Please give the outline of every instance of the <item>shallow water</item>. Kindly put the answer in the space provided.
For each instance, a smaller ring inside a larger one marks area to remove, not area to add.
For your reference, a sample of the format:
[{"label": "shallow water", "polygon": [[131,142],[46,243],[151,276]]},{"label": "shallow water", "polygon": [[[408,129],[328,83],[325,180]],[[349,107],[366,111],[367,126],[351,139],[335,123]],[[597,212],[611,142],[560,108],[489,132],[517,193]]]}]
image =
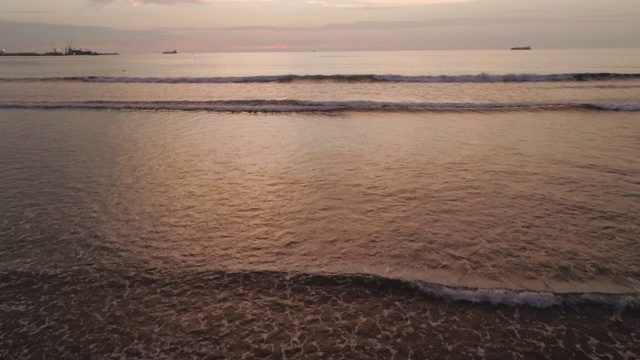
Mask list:
[{"label": "shallow water", "polygon": [[[188,53],[179,56],[0,59],[0,358],[303,358],[637,358],[640,318],[640,205],[640,137],[637,50],[596,50],[592,51],[285,54],[215,54],[192,59]],[[311,75],[292,79],[288,74]]]},{"label": "shallow water", "polygon": [[2,154],[4,226],[4,245],[16,249],[0,259],[4,269],[66,267],[87,262],[107,263],[127,260],[168,267],[263,269],[291,272],[362,272],[447,285],[561,292],[637,292],[639,288],[638,208],[640,163],[637,159],[639,124],[634,113],[562,112],[454,113],[351,113],[336,115],[262,115],[209,113],[4,110]]},{"label": "shallow water", "polygon": [[640,319],[636,310],[604,307],[596,302],[556,306],[549,308],[496,306],[486,303],[449,302],[426,296],[405,283],[366,276],[337,276],[295,275],[265,272],[220,272],[186,271],[167,273],[153,269],[87,272],[85,268],[58,273],[4,274],[0,283],[0,300],[12,299],[3,303],[2,341],[0,356],[15,358],[45,357],[68,358],[100,357],[173,359],[178,358],[269,358],[341,359],[364,358],[376,359],[511,358],[599,358],[634,359],[638,353]]}]

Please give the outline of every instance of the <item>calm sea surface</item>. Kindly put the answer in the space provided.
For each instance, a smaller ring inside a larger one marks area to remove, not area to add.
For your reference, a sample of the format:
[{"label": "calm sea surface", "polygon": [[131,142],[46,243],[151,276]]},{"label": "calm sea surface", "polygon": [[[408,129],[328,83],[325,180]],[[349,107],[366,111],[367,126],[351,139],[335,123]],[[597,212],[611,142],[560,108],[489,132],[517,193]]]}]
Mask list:
[{"label": "calm sea surface", "polygon": [[187,358],[405,358],[588,357],[636,358],[640,352],[640,50],[576,50],[134,55],[0,58],[0,358],[62,357]]}]

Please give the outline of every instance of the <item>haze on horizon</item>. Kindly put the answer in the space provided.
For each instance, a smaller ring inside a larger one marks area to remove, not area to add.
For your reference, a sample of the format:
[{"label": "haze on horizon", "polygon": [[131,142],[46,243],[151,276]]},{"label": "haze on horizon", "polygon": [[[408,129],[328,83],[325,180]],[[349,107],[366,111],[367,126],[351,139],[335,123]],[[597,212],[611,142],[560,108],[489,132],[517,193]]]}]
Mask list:
[{"label": "haze on horizon", "polygon": [[640,48],[640,0],[539,0],[534,2],[526,0],[3,0],[0,6],[0,47],[10,52],[34,50],[40,52],[49,51],[52,46],[61,48],[72,39],[74,46],[91,48],[96,51],[117,51],[123,53],[150,52],[173,49],[183,52],[292,51],[408,50],[503,49],[513,46],[530,45],[536,48]]}]

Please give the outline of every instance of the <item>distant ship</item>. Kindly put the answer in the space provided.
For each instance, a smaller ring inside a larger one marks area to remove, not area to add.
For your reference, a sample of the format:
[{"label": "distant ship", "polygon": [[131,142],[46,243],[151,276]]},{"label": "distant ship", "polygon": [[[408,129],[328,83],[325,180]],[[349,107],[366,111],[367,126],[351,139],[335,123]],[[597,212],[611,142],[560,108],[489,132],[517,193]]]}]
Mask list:
[{"label": "distant ship", "polygon": [[524,46],[522,47],[512,47],[511,50],[531,50],[531,46]]},{"label": "distant ship", "polygon": [[177,50],[172,50],[174,51],[164,51],[163,54],[177,54]]}]

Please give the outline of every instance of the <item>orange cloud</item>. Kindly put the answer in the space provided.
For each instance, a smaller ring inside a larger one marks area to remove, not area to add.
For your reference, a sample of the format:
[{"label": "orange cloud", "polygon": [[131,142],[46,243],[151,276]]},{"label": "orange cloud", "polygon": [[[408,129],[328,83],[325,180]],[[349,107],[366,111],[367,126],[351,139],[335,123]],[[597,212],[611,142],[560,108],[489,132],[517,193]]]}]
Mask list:
[{"label": "orange cloud", "polygon": [[[348,8],[365,7],[390,7],[406,5],[439,4],[440,3],[469,2],[478,0],[306,0],[307,3],[330,7],[344,7]],[[119,2],[128,2],[135,6],[150,4],[170,5],[191,4],[204,4],[216,2],[270,2],[274,0],[90,0],[94,2],[104,4]]]},{"label": "orange cloud", "polygon": [[205,4],[215,2],[261,2],[272,1],[270,0],[90,0],[97,3],[104,4],[119,2],[129,2],[134,6],[138,6],[148,4],[170,5],[193,4]]},{"label": "orange cloud", "polygon": [[307,2],[314,4],[330,7],[358,8],[369,7],[391,7],[411,5],[437,4],[442,3],[470,2],[478,0],[310,0]]}]

